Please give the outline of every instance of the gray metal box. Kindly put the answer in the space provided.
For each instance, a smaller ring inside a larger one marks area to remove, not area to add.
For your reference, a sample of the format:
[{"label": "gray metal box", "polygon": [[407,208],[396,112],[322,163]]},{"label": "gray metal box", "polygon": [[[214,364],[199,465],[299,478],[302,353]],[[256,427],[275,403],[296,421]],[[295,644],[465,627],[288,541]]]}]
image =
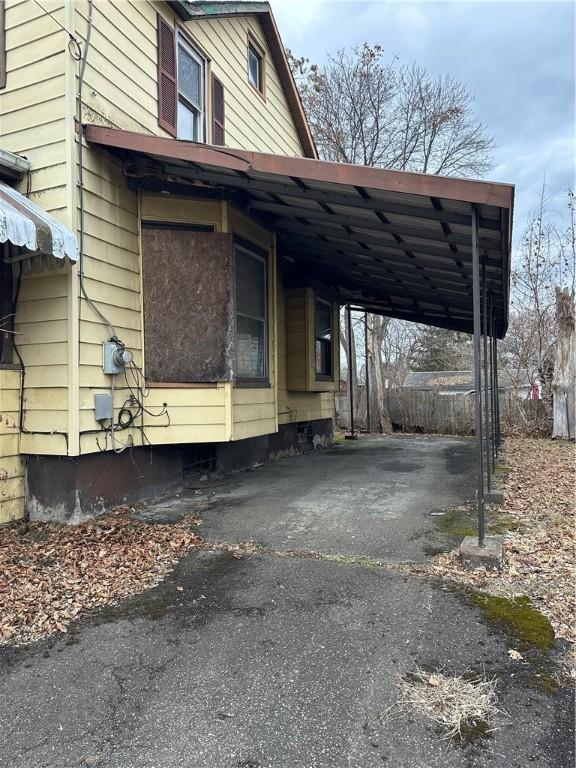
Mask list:
[{"label": "gray metal box", "polygon": [[114,416],[113,401],[112,395],[108,393],[102,394],[94,394],[94,399],[95,421],[113,420]]}]

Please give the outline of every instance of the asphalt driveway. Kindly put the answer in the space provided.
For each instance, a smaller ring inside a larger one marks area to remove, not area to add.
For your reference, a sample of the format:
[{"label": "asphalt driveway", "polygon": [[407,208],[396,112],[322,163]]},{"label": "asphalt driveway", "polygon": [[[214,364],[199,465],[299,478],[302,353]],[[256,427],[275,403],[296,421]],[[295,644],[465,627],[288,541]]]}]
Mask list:
[{"label": "asphalt driveway", "polygon": [[181,494],[151,506],[145,516],[155,520],[171,519],[199,504],[203,524],[201,534],[214,541],[253,541],[274,550],[312,550],[332,554],[355,555],[394,562],[415,562],[424,560],[427,547],[450,545],[439,533],[434,513],[474,498],[475,487],[474,442],[467,438],[386,436],[349,441],[317,454],[297,456],[224,478],[193,483]]},{"label": "asphalt driveway", "polygon": [[[309,457],[295,457],[202,489],[193,487],[144,511],[148,515],[174,516],[201,506],[205,537],[231,541],[258,539],[266,551],[238,559],[226,551],[197,552],[181,561],[173,573],[158,587],[116,607],[103,610],[80,621],[68,634],[21,649],[0,652],[0,764],[16,768],[63,768],[86,765],[121,768],[471,768],[475,766],[573,768],[571,692],[546,685],[546,658],[522,666],[507,653],[517,642],[486,622],[482,613],[462,594],[388,568],[362,563],[361,555],[396,561],[424,557],[422,541],[433,534],[435,507],[464,500],[470,493],[471,445],[465,441],[392,438],[378,441],[373,454],[360,443]],[[416,665],[451,675],[483,670],[498,677],[502,715],[495,731],[461,746],[441,739],[435,725],[419,715],[389,710],[398,699],[398,680]],[[339,562],[307,557],[300,549],[351,554]],[[399,483],[376,499],[378,477]],[[274,477],[287,483],[279,492]],[[411,496],[406,506],[401,487]],[[322,517],[314,503],[324,504]]]}]

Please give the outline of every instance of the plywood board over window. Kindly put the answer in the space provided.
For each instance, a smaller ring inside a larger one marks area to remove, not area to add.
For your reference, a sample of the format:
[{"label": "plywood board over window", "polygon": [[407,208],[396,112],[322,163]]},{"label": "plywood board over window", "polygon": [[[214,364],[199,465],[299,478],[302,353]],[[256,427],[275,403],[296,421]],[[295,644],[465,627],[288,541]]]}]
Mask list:
[{"label": "plywood board over window", "polygon": [[148,381],[164,383],[190,383],[230,381],[232,377],[234,342],[233,253],[232,235],[150,225],[143,226],[142,237],[144,308],[145,371]]}]

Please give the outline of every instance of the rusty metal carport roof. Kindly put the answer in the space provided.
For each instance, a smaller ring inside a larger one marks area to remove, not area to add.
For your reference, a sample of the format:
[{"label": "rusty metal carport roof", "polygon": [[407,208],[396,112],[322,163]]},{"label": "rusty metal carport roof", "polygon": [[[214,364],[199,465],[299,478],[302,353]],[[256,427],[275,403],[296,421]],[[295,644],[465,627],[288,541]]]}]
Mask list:
[{"label": "rusty metal carport roof", "polygon": [[384,315],[473,333],[472,258],[473,216],[478,216],[478,240],[484,286],[490,295],[496,337],[504,337],[508,321],[509,279],[514,186],[510,185],[380,169],[211,146],[119,130],[89,124],[85,128],[86,140],[123,156],[136,176],[174,183],[191,194],[202,189],[213,189],[235,197],[250,213],[266,217],[277,233],[278,254],[316,279],[331,287],[340,300]]}]

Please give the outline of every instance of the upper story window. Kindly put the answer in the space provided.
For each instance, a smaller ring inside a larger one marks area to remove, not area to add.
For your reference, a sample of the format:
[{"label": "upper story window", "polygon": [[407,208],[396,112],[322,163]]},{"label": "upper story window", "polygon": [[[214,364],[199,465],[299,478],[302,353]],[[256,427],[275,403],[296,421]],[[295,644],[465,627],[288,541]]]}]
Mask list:
[{"label": "upper story window", "polygon": [[207,61],[185,36],[181,34],[162,16],[158,13],[158,124],[171,135],[181,139],[202,142],[206,141],[206,83]]},{"label": "upper story window", "polygon": [[248,43],[248,79],[250,84],[262,95],[264,95],[264,52],[256,42],[249,36]]},{"label": "upper story window", "polygon": [[200,55],[182,36],[178,35],[177,79],[178,95],[177,126],[177,135],[179,139],[196,141],[200,142],[204,141],[205,109],[205,61]]},{"label": "upper story window", "polygon": [[241,380],[263,381],[268,375],[267,332],[267,270],[266,257],[257,253],[250,248],[236,244],[234,249],[236,310],[236,377]]},{"label": "upper story window", "polygon": [[332,347],[333,341],[333,320],[332,305],[328,302],[319,298],[315,298],[315,346],[316,368],[316,376],[322,378],[328,378],[332,377],[333,371],[332,361],[333,357]]}]

